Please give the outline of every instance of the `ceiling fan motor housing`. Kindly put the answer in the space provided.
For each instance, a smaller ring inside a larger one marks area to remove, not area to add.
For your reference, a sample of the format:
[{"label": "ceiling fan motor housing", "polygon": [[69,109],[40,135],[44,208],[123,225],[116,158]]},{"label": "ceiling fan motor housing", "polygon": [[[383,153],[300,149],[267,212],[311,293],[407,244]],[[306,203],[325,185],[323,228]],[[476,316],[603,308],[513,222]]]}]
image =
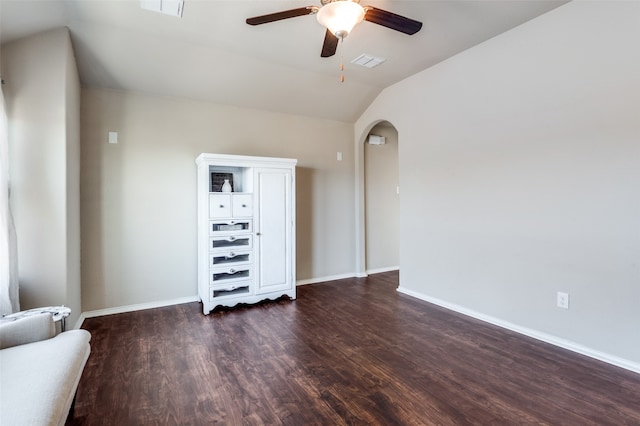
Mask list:
[{"label": "ceiling fan motor housing", "polygon": [[340,1],[347,1],[351,2],[358,3],[361,1],[359,0],[321,0],[321,4],[324,5],[328,4],[329,3]]}]

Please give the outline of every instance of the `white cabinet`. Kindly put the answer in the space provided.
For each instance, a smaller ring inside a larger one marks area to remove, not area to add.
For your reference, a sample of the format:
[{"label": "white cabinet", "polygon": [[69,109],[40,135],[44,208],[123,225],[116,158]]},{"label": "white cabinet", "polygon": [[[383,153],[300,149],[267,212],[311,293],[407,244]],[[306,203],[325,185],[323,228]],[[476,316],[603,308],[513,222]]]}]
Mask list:
[{"label": "white cabinet", "polygon": [[[201,154],[197,159],[198,235],[198,293],[203,305],[203,312],[207,314],[217,306],[233,306],[239,303],[253,303],[286,295],[295,300],[296,295],[295,282],[295,170],[296,160],[288,159],[212,154]],[[233,193],[220,192],[221,184],[225,179],[232,183]]]}]

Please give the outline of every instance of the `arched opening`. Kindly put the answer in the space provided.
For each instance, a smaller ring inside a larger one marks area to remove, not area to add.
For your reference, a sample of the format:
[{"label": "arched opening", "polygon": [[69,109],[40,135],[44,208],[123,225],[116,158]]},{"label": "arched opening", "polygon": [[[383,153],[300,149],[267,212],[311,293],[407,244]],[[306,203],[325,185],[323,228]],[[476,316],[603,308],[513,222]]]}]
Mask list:
[{"label": "arched opening", "polygon": [[357,142],[356,153],[356,270],[359,277],[374,273],[398,269],[400,263],[399,254],[399,207],[398,132],[391,122],[380,120],[369,125]]}]

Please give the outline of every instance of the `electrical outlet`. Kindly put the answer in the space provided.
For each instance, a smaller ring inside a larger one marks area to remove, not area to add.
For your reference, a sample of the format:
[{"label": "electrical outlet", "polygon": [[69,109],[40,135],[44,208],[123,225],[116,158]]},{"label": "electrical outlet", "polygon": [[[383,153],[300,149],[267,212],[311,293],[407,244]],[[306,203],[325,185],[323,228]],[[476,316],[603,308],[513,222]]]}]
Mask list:
[{"label": "electrical outlet", "polygon": [[557,307],[565,309],[569,309],[569,294],[567,293],[561,292],[557,292]]}]

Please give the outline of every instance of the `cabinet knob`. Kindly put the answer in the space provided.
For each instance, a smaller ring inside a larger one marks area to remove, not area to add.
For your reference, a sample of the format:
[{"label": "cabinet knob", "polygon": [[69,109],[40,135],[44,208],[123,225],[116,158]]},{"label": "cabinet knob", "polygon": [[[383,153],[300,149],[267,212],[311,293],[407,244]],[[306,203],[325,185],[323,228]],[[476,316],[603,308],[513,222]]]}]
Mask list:
[{"label": "cabinet knob", "polygon": [[237,271],[236,270],[232,268],[228,271],[232,274],[233,274]]},{"label": "cabinet knob", "polygon": [[256,235],[259,236],[262,234],[259,232],[257,232]]},{"label": "cabinet knob", "polygon": [[220,204],[222,205],[219,205],[219,208],[224,208],[224,205]]},{"label": "cabinet knob", "polygon": [[237,255],[233,252],[230,252],[228,256],[230,258],[232,258],[236,256]]},{"label": "cabinet knob", "polygon": [[231,241],[235,241],[236,237],[232,236],[227,240]]},{"label": "cabinet knob", "polygon": [[248,206],[246,204],[242,204],[242,207],[245,208]]}]

